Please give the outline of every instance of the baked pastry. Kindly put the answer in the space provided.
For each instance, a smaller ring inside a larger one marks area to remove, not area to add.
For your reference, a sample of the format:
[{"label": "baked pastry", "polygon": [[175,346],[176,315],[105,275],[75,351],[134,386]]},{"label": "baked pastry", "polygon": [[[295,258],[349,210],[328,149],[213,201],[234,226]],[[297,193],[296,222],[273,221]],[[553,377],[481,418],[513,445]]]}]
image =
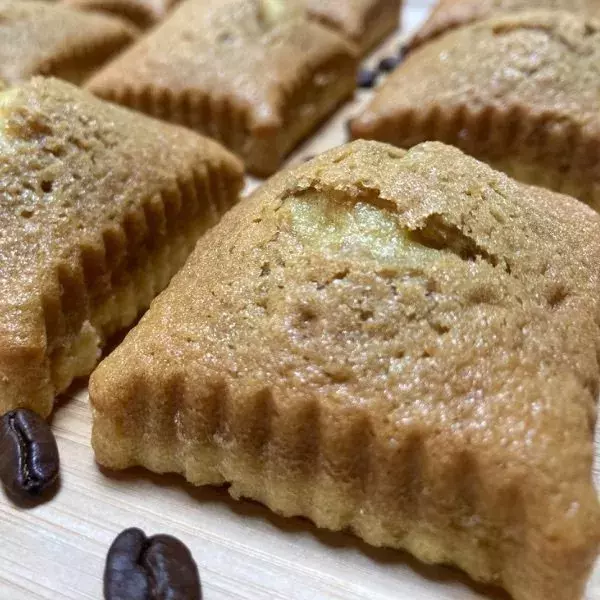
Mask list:
[{"label": "baked pastry", "polygon": [[177,0],[62,0],[63,4],[84,10],[98,11],[115,15],[131,22],[143,29],[153,26],[162,20],[170,9],[175,4]]},{"label": "baked pastry", "polygon": [[519,600],[577,600],[600,541],[600,509],[591,478],[595,409],[598,386],[600,251],[600,217],[575,199],[518,183],[450,147],[431,142],[407,152],[382,144],[360,141],[331,151],[298,168],[281,173],[232,210],[199,243],[186,264],[121,345],[92,374],[89,391],[94,413],[93,444],[98,462],[116,470],[138,464],[157,472],[179,472],[194,484],[231,484],[230,494],[257,499],[283,515],[305,515],[321,527],[352,530],[371,544],[405,548],[424,561],[456,564],[477,579],[502,584]]},{"label": "baked pastry", "polygon": [[440,0],[425,23],[417,30],[407,46],[413,48],[453,29],[480,20],[486,19],[504,13],[510,13],[528,11],[539,9],[568,11],[582,15],[600,17],[600,0]]},{"label": "baked pastry", "polygon": [[525,182],[542,186],[573,195],[600,210],[600,22],[562,12],[535,12],[494,18],[457,30],[415,50],[387,80],[364,110],[350,125],[352,136],[389,142],[405,148],[426,140],[437,140],[452,144]]},{"label": "baked pastry", "polygon": [[0,0],[0,78],[11,84],[26,80],[35,75],[52,75],[78,84],[104,62],[131,42],[136,37],[136,30],[119,19],[102,15],[88,14],[61,6],[42,1],[28,0]]},{"label": "baked pastry", "polygon": [[189,0],[177,8],[165,22],[94,76],[88,83],[88,89],[103,98],[129,106],[163,119],[181,123],[219,140],[243,158],[249,170],[259,175],[269,174],[277,169],[288,152],[354,90],[357,59],[350,44],[337,34],[317,23],[309,21],[299,4],[278,0]]},{"label": "baked pastry", "polygon": [[399,27],[402,0],[305,0],[310,16],[339,32],[353,42],[360,49],[361,54],[365,54]]},{"label": "baked pastry", "polygon": [[0,339],[0,414],[20,405],[48,416],[56,393],[63,392],[75,377],[89,374],[97,362],[104,340],[118,330],[130,325],[186,259],[200,234],[234,203],[243,181],[240,162],[213,142],[181,128],[167,125],[101,101],[67,83],[52,79],[35,78],[29,83],[0,93]]}]

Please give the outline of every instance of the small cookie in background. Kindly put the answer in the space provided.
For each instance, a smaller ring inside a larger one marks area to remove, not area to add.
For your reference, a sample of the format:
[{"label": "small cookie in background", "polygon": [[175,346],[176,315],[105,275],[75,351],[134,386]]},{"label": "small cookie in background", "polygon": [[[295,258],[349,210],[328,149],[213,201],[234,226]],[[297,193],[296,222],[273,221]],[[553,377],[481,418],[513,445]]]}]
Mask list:
[{"label": "small cookie in background", "polygon": [[101,65],[133,41],[137,35],[137,29],[115,17],[86,13],[63,6],[35,0],[22,0],[16,1],[0,0],[0,79],[9,85],[24,81],[35,75],[53,76],[79,84]]},{"label": "small cookie in background", "polygon": [[337,33],[309,19],[298,4],[269,0],[188,0],[173,11],[164,22],[93,76],[87,83],[87,88],[99,97],[122,104],[164,120],[182,124],[218,140],[242,157],[249,171],[257,175],[268,175],[276,171],[292,149],[354,92],[357,58],[354,47]]},{"label": "small cookie in background", "polygon": [[407,46],[410,50],[455,28],[467,25],[473,22],[486,19],[504,13],[514,13],[535,10],[562,10],[589,17],[600,17],[600,0],[440,0],[429,17],[412,37]]},{"label": "small cookie in background", "polygon": [[455,30],[412,51],[376,92],[364,110],[351,120],[350,129],[353,138],[374,139],[406,148],[427,140],[436,140],[451,144],[526,183],[538,185],[575,196],[600,211],[600,36],[600,22],[565,12],[540,11],[501,16]]},{"label": "small cookie in background", "polygon": [[400,21],[402,0],[303,0],[311,17],[334,29],[354,43],[359,49],[361,54],[364,55],[400,27]]}]

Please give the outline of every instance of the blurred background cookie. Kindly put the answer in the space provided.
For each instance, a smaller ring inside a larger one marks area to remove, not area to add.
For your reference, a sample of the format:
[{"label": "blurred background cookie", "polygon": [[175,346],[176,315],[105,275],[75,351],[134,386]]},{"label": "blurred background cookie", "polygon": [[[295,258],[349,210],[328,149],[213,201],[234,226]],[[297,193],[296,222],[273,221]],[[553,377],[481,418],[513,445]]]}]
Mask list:
[{"label": "blurred background cookie", "polygon": [[78,84],[102,64],[134,40],[138,30],[115,17],[86,13],[52,3],[33,0],[0,0],[0,78],[11,84],[26,80],[34,75],[55,76]]}]

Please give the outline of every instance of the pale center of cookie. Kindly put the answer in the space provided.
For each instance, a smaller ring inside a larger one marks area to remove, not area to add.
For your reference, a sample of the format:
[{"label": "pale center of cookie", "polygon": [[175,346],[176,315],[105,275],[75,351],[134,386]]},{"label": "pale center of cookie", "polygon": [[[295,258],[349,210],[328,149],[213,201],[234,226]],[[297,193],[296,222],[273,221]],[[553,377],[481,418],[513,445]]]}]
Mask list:
[{"label": "pale center of cookie", "polygon": [[5,132],[7,118],[10,111],[10,107],[12,102],[16,96],[17,92],[15,89],[0,92],[0,134]]},{"label": "pale center of cookie", "polygon": [[265,25],[271,26],[278,22],[282,18],[286,11],[285,2],[282,0],[259,0],[259,10],[260,18]]},{"label": "pale center of cookie", "polygon": [[436,255],[437,251],[422,245],[411,238],[410,232],[399,224],[396,215],[366,202],[353,202],[342,198],[336,199],[324,198],[319,192],[306,192],[302,197],[291,200],[288,207],[291,218],[291,227],[294,233],[305,246],[313,247],[321,253],[339,256],[354,256],[374,259],[383,263],[396,263],[401,258],[405,261],[412,256],[417,260]]}]

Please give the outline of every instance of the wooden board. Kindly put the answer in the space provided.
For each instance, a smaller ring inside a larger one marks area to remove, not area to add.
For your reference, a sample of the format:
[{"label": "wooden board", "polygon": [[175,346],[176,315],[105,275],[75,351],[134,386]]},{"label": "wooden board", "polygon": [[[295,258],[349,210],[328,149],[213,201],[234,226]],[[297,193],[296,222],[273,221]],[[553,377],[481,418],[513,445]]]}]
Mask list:
[{"label": "wooden board", "polygon": [[[321,531],[305,520],[279,518],[257,503],[233,501],[223,489],[193,488],[176,476],[158,477],[138,469],[117,475],[102,472],[95,464],[90,445],[91,420],[86,389],[72,390],[58,405],[52,423],[58,438],[62,462],[61,488],[51,502],[30,510],[14,508],[0,491],[0,600],[102,599],[102,574],[107,549],[114,538],[125,527],[137,526],[149,533],[165,532],[179,537],[190,547],[200,567],[205,600],[245,599],[252,600],[470,600],[508,599],[505,594],[472,584],[466,576],[449,568],[424,566],[404,553],[372,548],[350,535]],[[292,157],[292,162],[345,142],[345,121],[369,95],[360,91],[355,102],[345,108]],[[413,27],[424,17],[431,0],[408,0],[405,12],[405,27]],[[600,600],[600,565],[590,583],[585,600]],[[398,36],[387,47],[398,46]],[[248,190],[258,182],[248,181]]]}]

